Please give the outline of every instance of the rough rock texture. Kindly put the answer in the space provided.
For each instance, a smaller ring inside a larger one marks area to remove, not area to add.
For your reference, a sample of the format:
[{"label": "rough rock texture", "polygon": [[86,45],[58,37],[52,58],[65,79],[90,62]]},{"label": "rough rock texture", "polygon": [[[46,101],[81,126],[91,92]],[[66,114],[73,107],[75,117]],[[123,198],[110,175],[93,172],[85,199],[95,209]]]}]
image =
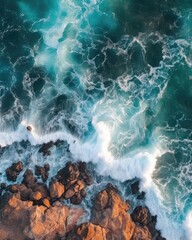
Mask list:
[{"label": "rough rock texture", "polygon": [[70,240],[98,240],[106,240],[106,230],[103,228],[97,225],[95,225],[91,223],[86,223],[81,225],[68,234],[67,239]]},{"label": "rough rock texture", "polygon": [[136,226],[134,230],[134,232],[132,236],[131,240],[152,240],[152,238],[151,234],[148,229],[147,227]]},{"label": "rough rock texture", "polygon": [[77,215],[79,219],[84,213],[83,209],[78,208],[72,209],[74,208],[69,209],[68,207],[61,204],[56,204],[52,207],[48,209],[44,206],[33,206],[33,201],[22,201],[14,194],[9,200],[6,206],[1,210],[0,226],[0,239],[3,240],[10,239],[10,240],[14,239],[25,240],[23,239],[47,240],[51,240],[58,236],[62,237],[66,235],[66,231],[73,228],[77,222]]},{"label": "rough rock texture", "polygon": [[146,207],[139,206],[135,208],[131,215],[131,217],[133,221],[142,224],[140,225],[145,225],[149,224],[149,223],[151,219],[151,215],[148,208]]},{"label": "rough rock texture", "polygon": [[16,181],[17,179],[17,177],[19,174],[23,169],[23,163],[20,161],[16,162],[18,163],[13,163],[10,167],[6,169],[6,174],[8,182],[9,181]]},{"label": "rough rock texture", "polygon": [[93,207],[91,215],[91,222],[94,224],[99,225],[102,227],[107,229],[112,239],[120,239],[125,240],[130,239],[133,233],[135,226],[134,222],[131,219],[128,213],[127,212],[129,208],[129,206],[127,203],[123,202],[119,195],[117,191],[112,185],[108,185],[106,189],[100,192],[97,196],[94,201]]},{"label": "rough rock texture", "polygon": [[51,198],[60,198],[64,192],[65,190],[64,185],[62,183],[55,181],[52,180],[49,185],[49,190]]},{"label": "rough rock texture", "polygon": [[46,182],[48,178],[49,174],[50,167],[49,164],[45,164],[43,167],[36,165],[35,168],[35,174],[36,176],[40,176],[42,178],[43,182]]},{"label": "rough rock texture", "polygon": [[[103,190],[97,194],[93,202],[93,206],[91,210],[90,222],[83,223],[82,218],[86,212],[82,208],[65,206],[65,202],[71,203],[77,205],[81,203],[82,199],[86,197],[86,187],[92,184],[92,178],[84,162],[80,162],[76,163],[68,162],[65,167],[58,171],[56,176],[48,183],[38,182],[41,180],[46,181],[48,176],[47,174],[51,167],[45,163],[43,167],[39,166],[35,166],[35,173],[37,177],[35,177],[32,170],[28,169],[24,172],[22,183],[9,185],[1,184],[0,187],[0,240],[71,240],[134,240],[164,240],[161,236],[159,231],[155,228],[156,224],[156,217],[151,215],[147,207],[139,206],[134,209],[130,216],[128,212],[130,205],[122,200],[117,190],[110,184]],[[12,174],[10,180],[15,178],[23,169],[21,161],[12,165],[7,172]],[[134,191],[138,199],[139,195],[144,195],[139,190],[139,183],[138,181],[132,185],[132,194]],[[49,143],[43,146],[43,151],[47,152],[47,148],[57,144]],[[78,225],[80,219],[82,224]]]}]

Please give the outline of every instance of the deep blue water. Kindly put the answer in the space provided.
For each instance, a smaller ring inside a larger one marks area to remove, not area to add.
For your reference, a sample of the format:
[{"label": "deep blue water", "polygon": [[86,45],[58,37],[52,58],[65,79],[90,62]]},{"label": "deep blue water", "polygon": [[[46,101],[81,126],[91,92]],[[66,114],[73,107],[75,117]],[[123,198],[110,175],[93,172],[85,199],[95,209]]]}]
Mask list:
[{"label": "deep blue water", "polygon": [[[21,158],[30,164],[29,155],[34,163],[38,157],[35,145],[52,139],[63,138],[70,143],[75,139],[79,143],[70,149],[75,160],[82,150],[87,161],[92,161],[98,165],[98,171],[122,181],[136,176],[143,180],[143,187],[148,194],[148,203],[153,204],[150,193],[152,188],[155,196],[159,196],[159,205],[162,209],[162,215],[159,207],[151,206],[153,212],[158,209],[157,214],[160,220],[169,218],[174,223],[172,230],[166,221],[158,224],[167,239],[191,239],[186,226],[186,220],[191,223],[192,219],[189,214],[192,209],[192,70],[192,0],[83,0],[43,0],[39,1],[13,0],[1,0],[0,19],[0,144],[9,146],[1,154],[2,170],[17,158]],[[32,125],[36,134],[30,139],[22,126]],[[33,146],[27,148],[28,154],[20,142],[28,138]],[[62,151],[50,158],[56,168],[55,158],[61,158]],[[146,179],[150,179],[150,186],[148,191],[145,183]],[[17,145],[12,143],[18,141]]]}]

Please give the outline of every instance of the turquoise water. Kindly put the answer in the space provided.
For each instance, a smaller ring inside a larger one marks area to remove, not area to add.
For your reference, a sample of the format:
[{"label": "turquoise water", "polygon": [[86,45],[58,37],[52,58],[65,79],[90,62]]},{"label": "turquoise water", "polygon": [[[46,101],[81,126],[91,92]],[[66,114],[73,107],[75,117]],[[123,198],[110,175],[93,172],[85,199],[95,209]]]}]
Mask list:
[{"label": "turquoise water", "polygon": [[[153,212],[158,214],[160,227],[164,236],[168,239],[191,239],[189,233],[190,229],[186,228],[186,218],[191,221],[189,213],[192,209],[192,154],[191,150],[192,140],[192,106],[192,2],[188,0],[154,0],[83,0],[43,0],[39,1],[11,0],[2,0],[0,12],[0,116],[1,146],[7,145],[6,151],[1,154],[1,161],[8,165],[9,161],[13,161],[12,157],[28,159],[30,154],[20,150],[12,143],[28,139],[34,146],[28,150],[36,154],[35,149],[36,144],[59,138],[65,139],[70,144],[76,139],[78,145],[71,146],[71,151],[74,158],[82,156],[98,165],[98,171],[122,181],[136,176],[143,180],[143,188],[148,194],[148,202],[153,205],[150,193],[152,188],[155,196],[159,196],[159,205],[164,213],[156,212],[155,206],[151,206]],[[22,127],[28,124],[32,125],[35,133],[31,139]],[[171,219],[175,224],[171,230],[167,222],[161,223],[162,218]],[[145,182],[150,179],[150,187],[148,191]],[[179,226],[179,233],[175,234],[174,226]],[[55,153],[55,157],[61,157],[60,153]],[[55,161],[53,156],[49,161]]]}]

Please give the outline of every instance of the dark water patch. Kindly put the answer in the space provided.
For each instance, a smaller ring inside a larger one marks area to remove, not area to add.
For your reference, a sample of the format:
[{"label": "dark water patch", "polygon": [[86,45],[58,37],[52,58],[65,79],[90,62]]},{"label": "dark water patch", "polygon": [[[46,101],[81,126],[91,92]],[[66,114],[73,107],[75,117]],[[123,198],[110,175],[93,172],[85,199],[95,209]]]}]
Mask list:
[{"label": "dark water patch", "polygon": [[157,25],[157,30],[162,34],[171,35],[175,35],[175,33],[179,31],[183,25],[181,17],[177,13],[172,10],[165,10],[160,17],[159,22]]},{"label": "dark water patch", "polygon": [[160,43],[156,43],[148,42],[147,46],[146,47],[146,59],[149,64],[153,67],[158,67],[163,58],[162,57],[162,44]]},{"label": "dark water patch", "polygon": [[2,115],[9,111],[13,106],[15,101],[15,99],[13,95],[9,90],[7,93],[6,91],[6,93],[1,100],[1,108],[0,106],[1,113]]}]

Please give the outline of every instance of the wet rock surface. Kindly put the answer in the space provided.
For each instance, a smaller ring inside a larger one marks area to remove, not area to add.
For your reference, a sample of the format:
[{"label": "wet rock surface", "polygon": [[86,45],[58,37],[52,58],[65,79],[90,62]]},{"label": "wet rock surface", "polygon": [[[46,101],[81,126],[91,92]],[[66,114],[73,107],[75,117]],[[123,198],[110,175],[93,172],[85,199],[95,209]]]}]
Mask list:
[{"label": "wet rock surface", "polygon": [[23,169],[23,163],[20,161],[16,162],[18,163],[13,163],[10,167],[6,169],[6,174],[8,182],[9,181],[13,181],[13,182],[17,180],[17,177]]},{"label": "wet rock surface", "polygon": [[[88,169],[86,163],[82,162],[73,163],[68,161],[65,166],[58,171],[48,182],[48,177],[50,169],[49,163],[42,166],[36,165],[34,170],[28,169],[24,172],[22,182],[6,186],[3,182],[0,186],[0,240],[13,240],[17,239],[22,240],[30,239],[41,240],[50,240],[57,239],[74,240],[79,239],[90,240],[94,239],[103,240],[138,240],[163,239],[156,227],[156,217],[151,215],[148,208],[144,206],[138,206],[129,215],[130,206],[128,202],[123,200],[118,191],[113,185],[109,184],[95,196],[93,202],[90,214],[90,218],[88,222],[82,220],[85,215],[85,211],[83,207],[75,206],[81,204],[86,195],[86,190],[88,186],[92,185],[93,181],[91,174]],[[8,181],[16,180],[18,175],[23,169],[23,163],[20,161],[13,164],[6,171]],[[132,186],[132,194],[140,195],[138,182]],[[44,146],[43,151],[47,152],[47,147],[53,147],[52,142]],[[71,205],[65,205],[70,202]]]}]

